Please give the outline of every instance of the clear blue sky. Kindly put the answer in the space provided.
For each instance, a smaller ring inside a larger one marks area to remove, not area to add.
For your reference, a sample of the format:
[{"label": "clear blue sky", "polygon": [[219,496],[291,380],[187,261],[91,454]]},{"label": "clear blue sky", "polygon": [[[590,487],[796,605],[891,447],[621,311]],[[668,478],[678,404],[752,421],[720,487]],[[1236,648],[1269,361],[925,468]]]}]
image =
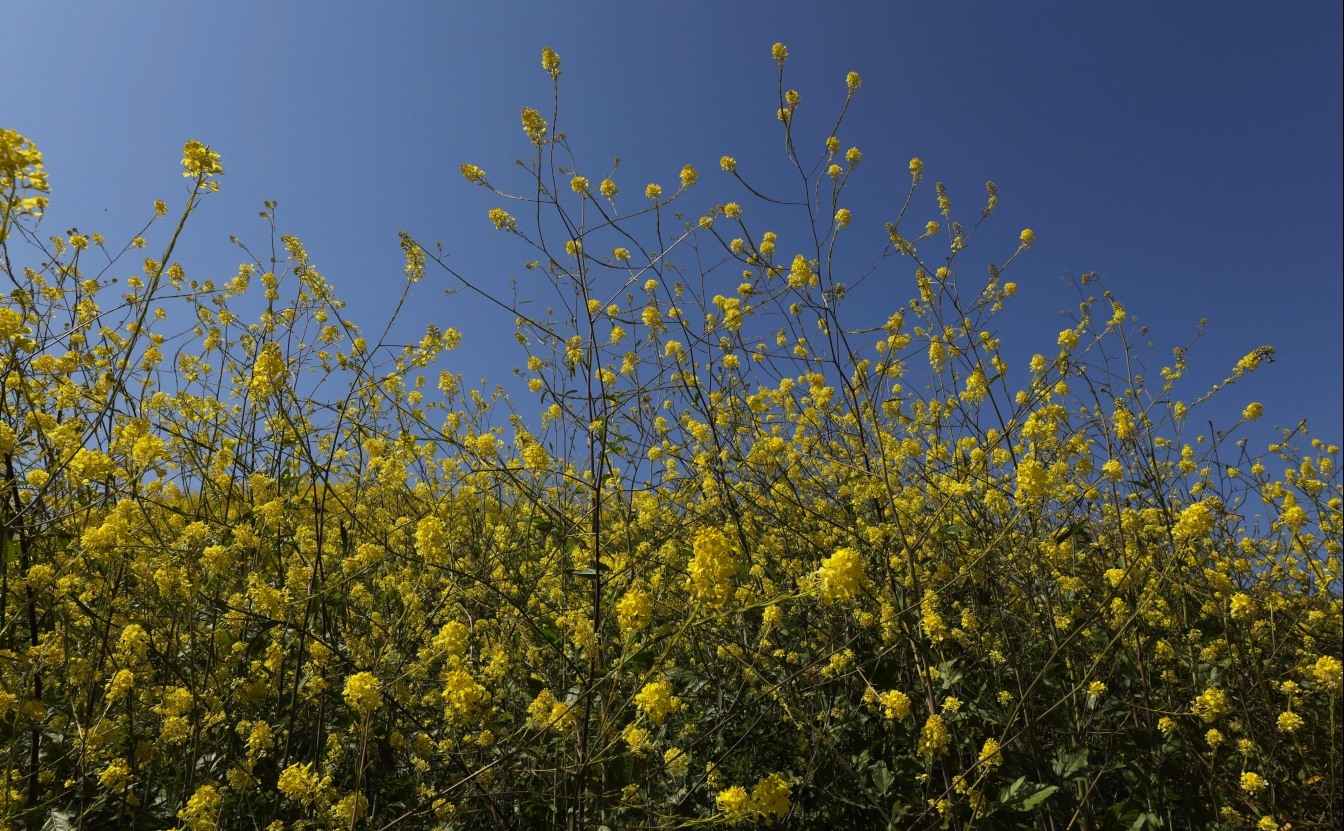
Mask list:
[{"label": "clear blue sky", "polygon": [[[648,180],[671,185],[683,163],[699,166],[704,185],[686,205],[695,211],[734,195],[715,164],[725,152],[764,170],[780,161],[770,44],[790,46],[789,76],[820,139],[850,69],[865,79],[842,139],[865,149],[864,176],[851,199],[857,237],[879,248],[913,155],[969,210],[981,203],[986,178],[999,184],[1003,202],[990,242],[1007,247],[1020,228],[1033,227],[1038,241],[1013,277],[1023,289],[1003,335],[1029,351],[1050,349],[1058,311],[1072,302],[1058,278],[1096,270],[1151,330],[1162,361],[1208,317],[1207,337],[1192,355],[1192,380],[1215,381],[1250,348],[1276,345],[1279,361],[1231,390],[1218,420],[1252,398],[1265,402],[1268,420],[1287,425],[1305,415],[1323,439],[1341,439],[1342,318],[1342,76],[1340,3],[775,3],[73,3],[0,0],[0,125],[28,135],[44,151],[55,190],[46,233],[74,227],[120,239],[143,221],[152,198],[181,199],[180,147],[190,137],[221,151],[227,176],[189,228],[180,259],[193,278],[227,278],[240,260],[227,235],[262,241],[261,200],[278,199],[281,230],[297,234],[369,331],[386,316],[401,270],[396,231],[443,242],[460,270],[499,288],[529,257],[490,230],[483,214],[494,203],[456,172],[463,160],[480,164],[500,185],[527,148],[517,121],[520,106],[546,104],[549,84],[538,63],[543,44],[564,58],[565,128],[595,174],[619,153],[628,194]],[[425,281],[405,322],[409,332],[431,322],[462,329],[466,341],[448,364],[468,377],[503,378],[517,361],[501,320],[461,296],[447,298]],[[913,292],[909,273],[891,274],[893,309]],[[967,255],[1001,263],[1002,246]]]}]

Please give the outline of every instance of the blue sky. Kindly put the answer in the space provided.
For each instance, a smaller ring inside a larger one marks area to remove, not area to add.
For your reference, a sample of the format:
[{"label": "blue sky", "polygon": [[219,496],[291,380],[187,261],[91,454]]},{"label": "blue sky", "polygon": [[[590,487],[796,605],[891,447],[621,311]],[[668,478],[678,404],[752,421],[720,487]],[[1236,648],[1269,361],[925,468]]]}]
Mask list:
[{"label": "blue sky", "polygon": [[[500,289],[532,257],[491,230],[483,215],[495,202],[460,178],[458,164],[474,161],[505,186],[514,159],[527,154],[517,111],[550,100],[539,49],[549,44],[564,58],[564,125],[594,179],[620,154],[622,182],[672,184],[685,162],[701,168],[703,181],[685,205],[692,211],[738,196],[716,165],[728,153],[766,178],[782,168],[770,45],[781,40],[790,48],[788,84],[803,94],[801,125],[822,140],[850,69],[865,78],[841,139],[866,153],[852,200],[855,245],[875,251],[904,191],[909,157],[925,160],[928,182],[946,181],[955,205],[978,209],[987,178],[999,184],[1003,205],[976,259],[1001,262],[1018,230],[1031,226],[1039,240],[1012,273],[1022,292],[1003,321],[1003,338],[1027,352],[1049,350],[1071,297],[1058,278],[1095,270],[1150,329],[1160,363],[1208,317],[1206,335],[1192,355],[1188,401],[1253,347],[1272,343],[1280,360],[1232,389],[1208,414],[1223,424],[1250,399],[1264,401],[1268,421],[1288,425],[1303,417],[1328,441],[1341,439],[1341,276],[1344,270],[1340,3],[796,3],[40,3],[0,0],[0,125],[31,137],[44,152],[55,190],[46,233],[77,227],[119,239],[139,227],[155,197],[181,201],[180,147],[188,137],[205,141],[224,156],[223,188],[190,223],[180,258],[192,278],[227,278],[240,260],[227,236],[262,241],[261,201],[278,199],[281,230],[296,234],[369,331],[389,314],[402,269],[396,231],[443,243],[459,270]],[[410,333],[430,322],[463,330],[464,344],[448,364],[468,377],[503,378],[518,361],[503,321],[463,295],[447,297],[427,279],[403,322]],[[914,292],[904,268],[890,273],[892,309]],[[935,217],[931,186],[918,210]]]}]

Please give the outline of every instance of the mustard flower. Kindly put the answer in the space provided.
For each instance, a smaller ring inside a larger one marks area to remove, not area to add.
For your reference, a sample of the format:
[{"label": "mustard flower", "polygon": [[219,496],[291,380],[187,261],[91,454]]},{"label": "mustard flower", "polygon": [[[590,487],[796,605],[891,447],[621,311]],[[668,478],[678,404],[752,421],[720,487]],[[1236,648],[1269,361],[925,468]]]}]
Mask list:
[{"label": "mustard flower", "polygon": [[363,715],[368,715],[381,706],[382,702],[379,692],[379,680],[370,672],[360,672],[349,676],[346,680],[343,695],[348,707]]},{"label": "mustard flower", "polygon": [[918,744],[918,752],[922,755],[932,758],[940,757],[946,754],[950,743],[950,735],[945,723],[940,715],[932,714],[927,720],[921,729]]},{"label": "mustard flower", "polygon": [[986,739],[979,754],[979,760],[986,770],[993,770],[1003,763],[1003,757],[1001,751],[1001,747],[998,741],[991,737]]},{"label": "mustard flower", "polygon": [[680,698],[672,695],[672,687],[671,682],[664,679],[646,684],[635,696],[634,700],[638,710],[648,716],[654,724],[661,724],[667,716],[679,709],[681,705]]},{"label": "mustard flower", "polygon": [[189,178],[198,177],[203,178],[224,173],[223,168],[219,163],[220,155],[198,141],[192,140],[184,144],[182,164],[184,171],[183,176]]},{"label": "mustard flower", "polygon": [[851,213],[848,209],[842,208],[837,211],[835,217],[835,221],[838,226],[842,228],[846,228],[850,226],[851,222]]},{"label": "mustard flower", "polygon": [[716,795],[716,806],[718,811],[726,815],[730,822],[738,822],[746,818],[750,811],[750,798],[746,790],[741,786],[734,786],[720,792]]},{"label": "mustard flower", "polygon": [[521,119],[524,131],[532,142],[539,146],[544,143],[548,128],[547,122],[535,108],[523,108],[521,112]]},{"label": "mustard flower", "polygon": [[888,720],[903,720],[910,715],[910,698],[904,693],[897,690],[891,690],[880,695],[878,701],[884,709],[884,717]]},{"label": "mustard flower", "polygon": [[1333,695],[1337,696],[1344,692],[1344,664],[1338,659],[1328,655],[1320,656],[1310,670],[1310,675],[1319,687]]},{"label": "mustard flower", "polygon": [[660,196],[662,192],[661,186],[657,184],[649,184],[646,188],[645,193],[646,197],[651,200],[657,200]]},{"label": "mustard flower", "polygon": [[460,167],[462,175],[471,183],[480,185],[484,184],[486,174],[484,170],[477,166],[471,164],[463,163]]},{"label": "mustard flower", "polygon": [[735,172],[737,163],[735,159],[726,155],[721,158],[720,163],[722,170],[732,173]]},{"label": "mustard flower", "polygon": [[628,633],[641,630],[647,628],[651,620],[652,608],[649,596],[643,591],[637,588],[632,588],[625,593],[616,605],[618,624],[621,630]]},{"label": "mustard flower", "polygon": [[768,776],[760,778],[752,790],[751,805],[754,814],[772,824],[774,820],[781,820],[788,816],[791,808],[791,788],[778,773],[773,773]]},{"label": "mustard flower", "polygon": [[587,193],[589,186],[589,182],[585,177],[576,175],[571,180],[571,189],[576,193],[582,194]]},{"label": "mustard flower", "polygon": [[738,564],[733,551],[722,531],[716,528],[707,528],[698,533],[693,543],[693,557],[688,566],[688,589],[694,597],[713,605],[720,605],[726,600],[731,590],[731,580],[738,570]]},{"label": "mustard flower", "polygon": [[214,831],[217,826],[216,819],[218,815],[222,798],[216,787],[212,784],[204,784],[199,787],[188,801],[187,805],[176,815],[193,831]]},{"label": "mustard flower", "polygon": [[542,51],[542,65],[545,71],[555,80],[561,73],[560,67],[561,61],[557,53],[549,47],[544,47]]},{"label": "mustard flower", "polygon": [[608,199],[613,198],[619,192],[615,183],[611,179],[607,178],[599,184],[599,190],[602,196]]},{"label": "mustard flower", "polygon": [[680,173],[681,186],[684,188],[692,186],[696,183],[698,176],[697,172],[692,165],[688,164],[683,167]]},{"label": "mustard flower", "polygon": [[836,550],[833,555],[823,560],[816,574],[822,599],[828,605],[841,601],[849,600],[856,596],[863,578],[863,561],[861,555],[854,549],[845,547]]},{"label": "mustard flower", "polygon": [[688,770],[690,758],[686,752],[676,747],[671,747],[664,754],[664,765],[666,770],[671,776],[679,778],[685,775]]},{"label": "mustard flower", "polygon": [[1268,784],[1262,776],[1254,772],[1243,772],[1240,778],[1240,785],[1241,789],[1252,796],[1255,796],[1265,789]]},{"label": "mustard flower", "polygon": [[780,43],[775,43],[771,49],[772,57],[775,59],[782,69],[783,64],[788,55],[788,51],[784,44]]},{"label": "mustard flower", "polygon": [[851,71],[846,75],[846,82],[849,94],[851,94],[860,88],[862,81],[858,73]]},{"label": "mustard flower", "polygon": [[1034,242],[1034,232],[1030,229],[1024,229],[1020,235],[1020,240],[1023,247],[1030,247]]}]

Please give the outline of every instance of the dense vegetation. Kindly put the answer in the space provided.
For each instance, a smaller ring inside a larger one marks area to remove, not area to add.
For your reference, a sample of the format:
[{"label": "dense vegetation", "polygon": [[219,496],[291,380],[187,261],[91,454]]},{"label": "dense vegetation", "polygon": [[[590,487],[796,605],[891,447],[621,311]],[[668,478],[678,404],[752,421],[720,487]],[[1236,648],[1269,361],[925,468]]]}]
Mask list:
[{"label": "dense vegetation", "polygon": [[[1079,303],[1054,352],[1009,371],[993,317],[1016,293],[1008,272],[1034,241],[1030,231],[988,271],[964,261],[973,234],[998,206],[997,190],[960,220],[940,182],[934,221],[908,219],[924,192],[919,159],[864,272],[835,264],[851,233],[844,191],[863,160],[837,133],[862,81],[851,72],[836,130],[817,139],[793,134],[799,97],[783,85],[786,50],[778,45],[780,119],[790,175],[751,184],[727,156],[720,165],[751,200],[692,210],[698,171],[687,165],[676,188],[620,193],[616,169],[588,178],[558,123],[560,58],[544,51],[555,104],[521,112],[531,150],[512,195],[474,164],[461,171],[491,196],[489,221],[530,249],[526,287],[510,295],[451,272],[441,251],[403,235],[407,293],[432,269],[493,297],[515,317],[528,392],[511,397],[429,367],[461,337],[434,326],[410,346],[361,334],[297,238],[273,237],[229,278],[193,278],[172,257],[181,228],[223,174],[218,154],[193,141],[184,148],[187,203],[165,233],[166,204],[125,247],[91,233],[39,234],[48,188],[38,151],[15,131],[0,132],[0,264],[14,287],[1,302],[0,725],[8,787],[0,792],[0,821],[15,829],[634,828],[763,824],[783,828],[1329,828],[1341,822],[1341,496],[1337,452],[1297,427],[1262,452],[1231,428],[1205,434],[1180,398],[1183,352],[1162,368],[1140,359],[1142,330],[1092,274],[1078,280]],[[842,311],[856,302],[890,304],[885,326],[856,330]],[[1272,356],[1264,347],[1236,362],[1218,395]],[[150,237],[163,253],[132,267]]]}]

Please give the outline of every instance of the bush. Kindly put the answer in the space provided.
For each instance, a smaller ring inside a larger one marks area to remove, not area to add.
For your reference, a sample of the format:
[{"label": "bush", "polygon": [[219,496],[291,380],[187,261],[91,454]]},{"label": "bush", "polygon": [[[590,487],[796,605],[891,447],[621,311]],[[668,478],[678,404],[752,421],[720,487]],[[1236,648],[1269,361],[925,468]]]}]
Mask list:
[{"label": "bush", "polygon": [[[0,598],[0,719],[10,786],[0,797],[11,828],[631,828],[762,824],[794,828],[1334,828],[1341,819],[1341,498],[1336,449],[1293,429],[1260,454],[1230,431],[1190,437],[1176,392],[1183,352],[1147,387],[1135,322],[1093,275],[1082,276],[1074,322],[1014,385],[992,319],[1016,292],[1005,273],[1034,242],[1030,230],[982,280],[960,264],[972,234],[999,204],[994,185],[970,228],[955,220],[945,188],[935,185],[941,218],[911,231],[895,216],[873,269],[846,286],[833,263],[851,220],[842,198],[863,157],[830,134],[816,157],[792,132],[799,99],[782,86],[786,49],[775,46],[786,154],[805,184],[787,205],[764,199],[681,215],[699,176],[688,164],[677,187],[621,196],[614,177],[581,176],[568,140],[532,108],[521,115],[533,153],[520,179],[526,224],[494,206],[489,221],[534,251],[533,273],[554,289],[551,309],[498,298],[514,317],[540,417],[521,418],[511,397],[429,368],[460,336],[434,327],[410,347],[364,337],[296,238],[281,236],[282,260],[253,257],[228,281],[192,280],[172,258],[178,231],[223,172],[218,155],[194,141],[183,152],[190,194],[162,254],[117,291],[108,273],[147,244],[140,235],[119,250],[97,235],[38,236],[47,190],[39,153],[16,132],[0,133],[3,268],[16,287],[0,306],[4,551]],[[876,290],[864,278],[893,269],[888,259],[914,269],[918,294],[872,330],[847,325],[841,311]],[[403,234],[407,291],[444,257]],[[747,227],[770,219],[811,227],[788,242]],[[1265,347],[1240,360],[1218,392],[1272,358]],[[171,301],[191,313],[192,327],[169,338],[166,306]],[[463,175],[508,205],[485,171],[467,163]],[[547,48],[542,61],[553,82],[558,113],[560,59]],[[737,272],[741,283],[728,295],[703,288]],[[25,269],[12,258],[22,242],[38,263]],[[721,168],[756,194],[727,156]],[[849,74],[845,110],[862,83]],[[911,197],[924,172],[911,160]],[[160,202],[143,235],[167,216]]]}]

